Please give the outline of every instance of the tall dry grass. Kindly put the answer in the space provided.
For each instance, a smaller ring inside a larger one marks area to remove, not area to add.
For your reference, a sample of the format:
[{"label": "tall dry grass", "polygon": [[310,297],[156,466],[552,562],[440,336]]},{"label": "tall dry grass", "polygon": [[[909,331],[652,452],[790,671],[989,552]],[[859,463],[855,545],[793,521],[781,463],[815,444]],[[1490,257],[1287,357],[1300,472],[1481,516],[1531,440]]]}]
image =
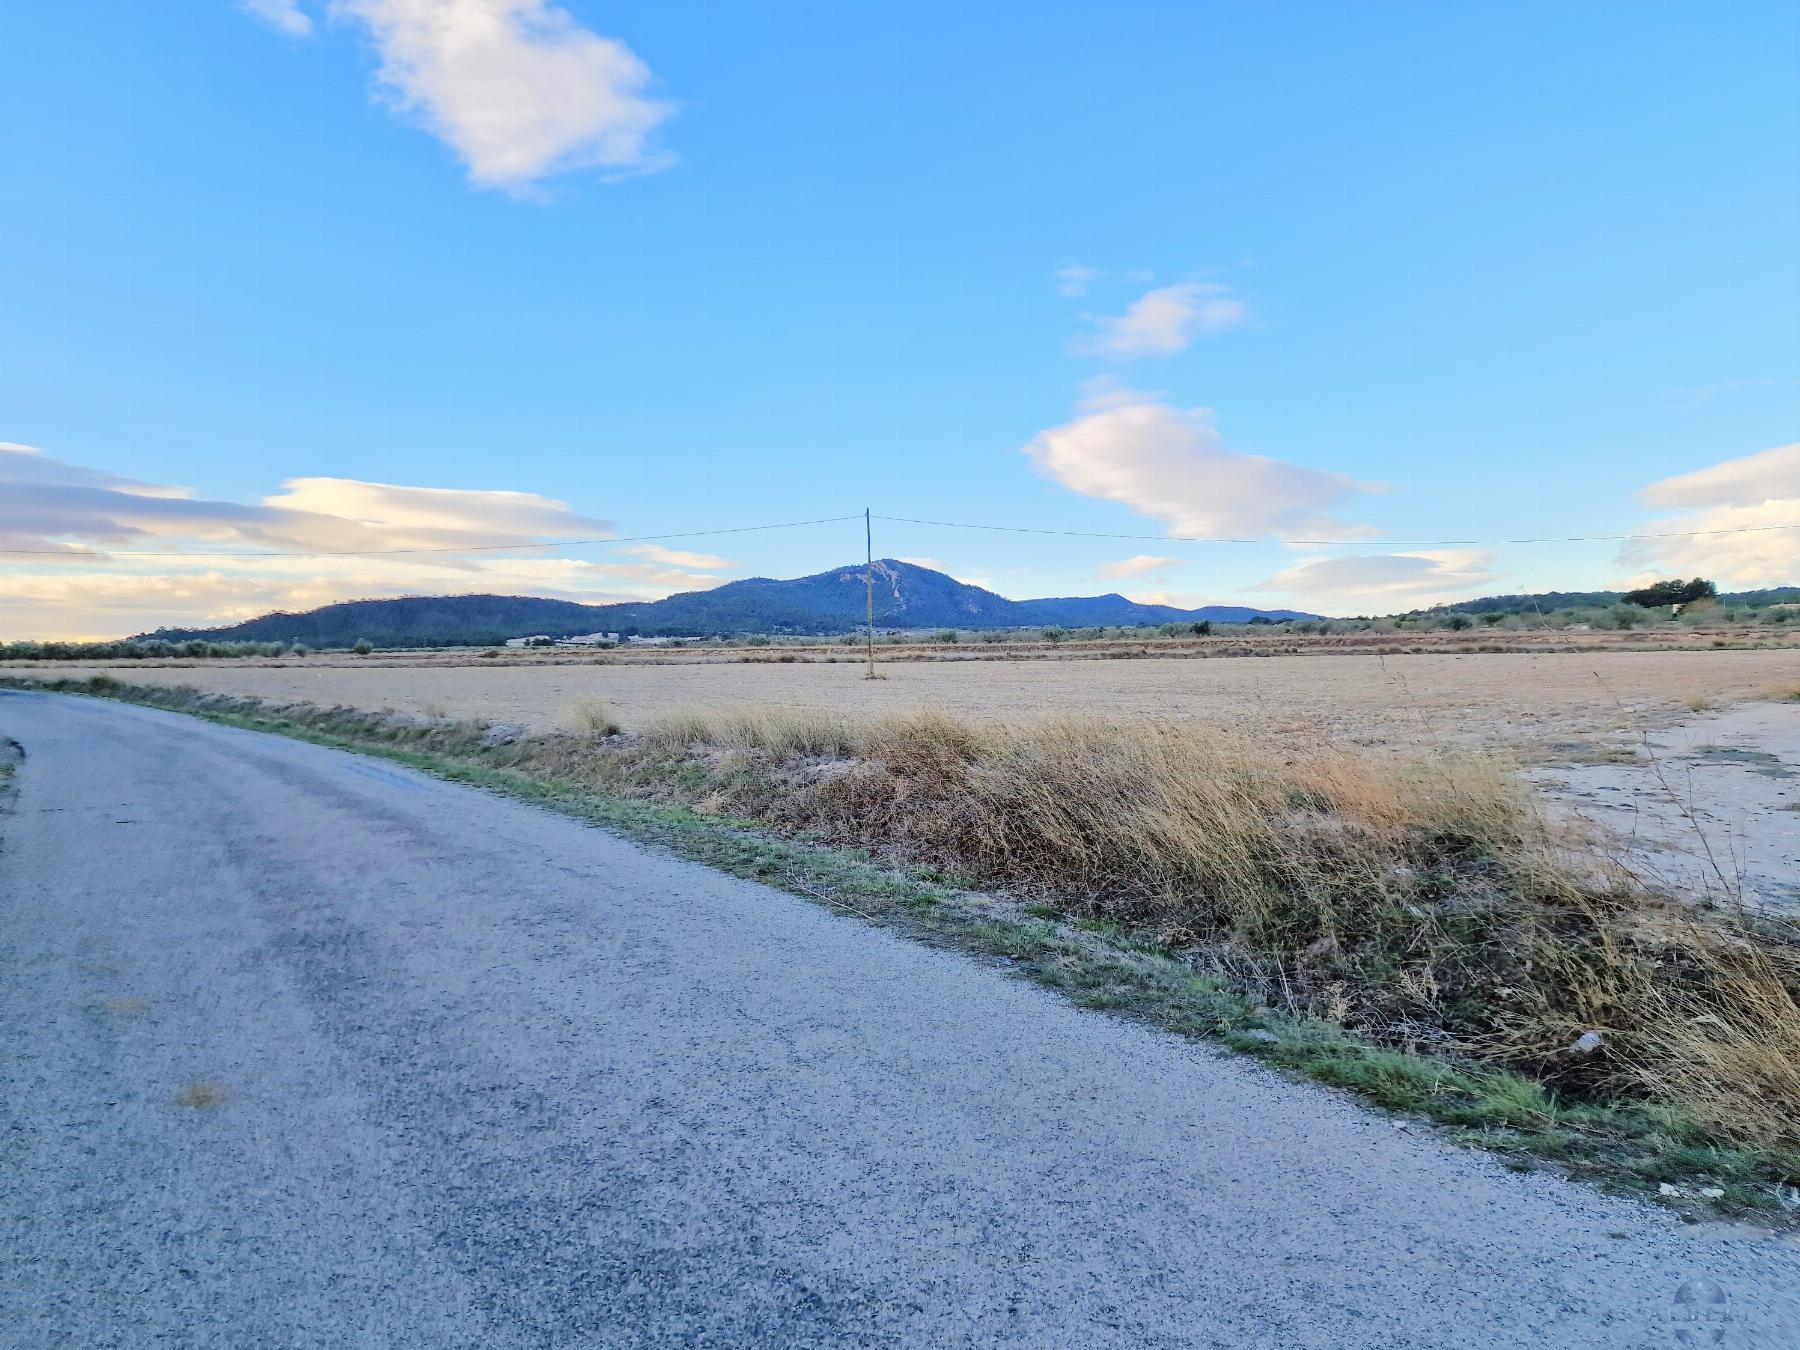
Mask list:
[{"label": "tall dry grass", "polygon": [[[688,787],[713,806],[1052,899],[1072,912],[1145,927],[1278,1002],[1399,1043],[1430,1043],[1522,1069],[1566,1089],[1635,1095],[1683,1105],[1732,1137],[1800,1147],[1800,981],[1793,933],[1740,914],[1677,904],[1646,892],[1613,860],[1560,833],[1506,765],[1486,757],[1440,752],[1411,764],[1327,747],[1303,754],[1205,727],[1062,717],[1022,726],[979,726],[933,714],[866,722],[750,710],[714,720],[696,715],[665,720],[641,737],[634,762],[615,761],[606,772],[666,785],[670,758],[706,768]],[[1587,1031],[1601,1032],[1602,1049],[1580,1054],[1569,1049]]]}]

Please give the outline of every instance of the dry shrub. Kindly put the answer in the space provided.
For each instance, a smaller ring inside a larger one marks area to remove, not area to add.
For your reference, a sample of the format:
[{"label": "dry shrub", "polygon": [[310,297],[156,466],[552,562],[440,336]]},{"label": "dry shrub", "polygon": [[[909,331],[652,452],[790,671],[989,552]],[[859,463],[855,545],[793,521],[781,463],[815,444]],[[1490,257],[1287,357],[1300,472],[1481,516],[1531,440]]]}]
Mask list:
[{"label": "dry shrub", "polygon": [[644,743],[659,750],[718,749],[757,752],[779,759],[848,754],[858,741],[847,719],[788,711],[784,709],[748,708],[717,717],[680,712],[660,718],[644,732]]},{"label": "dry shrub", "polygon": [[609,705],[597,698],[584,697],[575,699],[564,709],[562,719],[569,728],[577,732],[600,736],[611,736],[619,733],[621,728]]},{"label": "dry shrub", "polygon": [[[977,726],[930,713],[861,725],[771,712],[668,722],[647,737],[663,752],[735,752],[732,782],[709,784],[737,811],[1052,898],[1071,909],[1164,932],[1272,1000],[1399,1043],[1430,1042],[1514,1066],[1568,1089],[1681,1103],[1732,1137],[1800,1145],[1800,1017],[1792,941],[1742,917],[1656,900],[1598,856],[1576,856],[1507,766],[1475,755],[1439,754],[1413,765],[1329,749],[1302,754],[1198,726],[1060,718],[1019,727]],[[1587,1030],[1603,1032],[1603,1050],[1579,1055],[1568,1048]],[[842,771],[811,773],[800,761],[837,756]]]},{"label": "dry shrub", "polygon": [[1791,942],[1753,940],[1746,932],[1689,924],[1660,953],[1672,977],[1648,981],[1645,1012],[1636,1035],[1622,1046],[1623,1073],[1631,1086],[1646,1094],[1678,1100],[1720,1133],[1765,1146],[1800,1148],[1800,964]]}]

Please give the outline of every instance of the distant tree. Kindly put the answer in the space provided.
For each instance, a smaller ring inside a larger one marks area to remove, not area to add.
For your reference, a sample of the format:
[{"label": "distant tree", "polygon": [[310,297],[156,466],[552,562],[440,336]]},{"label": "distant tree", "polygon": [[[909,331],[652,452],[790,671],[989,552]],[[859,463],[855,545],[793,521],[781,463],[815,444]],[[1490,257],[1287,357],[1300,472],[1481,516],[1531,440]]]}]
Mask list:
[{"label": "distant tree", "polygon": [[1446,618],[1445,623],[1448,628],[1458,631],[1469,629],[1474,626],[1474,620],[1466,614],[1458,612],[1454,612]]},{"label": "distant tree", "polygon": [[1066,631],[1059,627],[1051,626],[1043,629],[1041,635],[1043,640],[1052,643],[1060,643],[1068,636]]},{"label": "distant tree", "polygon": [[359,638],[353,645],[352,650],[355,654],[362,656],[370,654],[374,649],[373,645],[367,638]]},{"label": "distant tree", "polygon": [[1210,636],[1213,630],[1213,624],[1211,620],[1205,620],[1196,622],[1191,625],[1193,633],[1198,636]]},{"label": "distant tree", "polygon": [[1654,608],[1684,604],[1718,595],[1714,582],[1699,578],[1684,582],[1677,579],[1657,582],[1649,586],[1626,593],[1622,598],[1624,603],[1645,608]]}]

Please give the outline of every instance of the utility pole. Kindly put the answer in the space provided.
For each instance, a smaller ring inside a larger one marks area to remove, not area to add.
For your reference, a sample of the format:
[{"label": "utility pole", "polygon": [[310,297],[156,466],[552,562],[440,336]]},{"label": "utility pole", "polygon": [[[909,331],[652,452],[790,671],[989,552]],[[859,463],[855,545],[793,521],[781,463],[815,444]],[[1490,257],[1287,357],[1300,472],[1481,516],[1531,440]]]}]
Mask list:
[{"label": "utility pole", "polygon": [[866,565],[865,577],[866,603],[867,680],[879,678],[875,669],[873,611],[872,517],[869,508],[865,507]]}]

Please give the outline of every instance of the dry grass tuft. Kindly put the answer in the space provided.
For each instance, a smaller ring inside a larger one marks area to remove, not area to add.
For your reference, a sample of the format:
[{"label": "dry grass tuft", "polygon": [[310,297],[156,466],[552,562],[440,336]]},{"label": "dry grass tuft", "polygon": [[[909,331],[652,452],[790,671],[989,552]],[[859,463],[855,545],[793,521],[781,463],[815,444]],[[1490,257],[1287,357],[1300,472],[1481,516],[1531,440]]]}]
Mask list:
[{"label": "dry grass tuft", "polygon": [[660,718],[644,731],[644,743],[661,750],[688,750],[698,748],[759,753],[782,759],[851,754],[859,738],[848,719],[776,709],[750,708],[721,717],[711,717],[681,712]]},{"label": "dry grass tuft", "polygon": [[602,699],[584,697],[572,701],[564,710],[562,720],[571,730],[597,736],[610,736],[618,734],[621,728],[610,707]]},{"label": "dry grass tuft", "polygon": [[[1410,764],[1327,749],[1299,755],[1198,726],[1061,718],[1019,727],[976,726],[932,713],[860,723],[749,712],[716,721],[692,715],[659,723],[644,739],[652,753],[713,765],[728,751],[730,771],[705,776],[707,807],[866,847],[1049,899],[1066,912],[1166,935],[1267,1002],[1403,1045],[1428,1044],[1512,1067],[1575,1093],[1621,1094],[1685,1106],[1730,1137],[1781,1147],[1800,1147],[1800,980],[1794,935],[1728,912],[1681,907],[1650,895],[1607,857],[1579,852],[1547,822],[1535,797],[1500,760],[1447,752]],[[1580,1055],[1568,1049],[1586,1031],[1602,1032],[1602,1050]],[[668,763],[644,767],[647,781],[667,781]]]}]

